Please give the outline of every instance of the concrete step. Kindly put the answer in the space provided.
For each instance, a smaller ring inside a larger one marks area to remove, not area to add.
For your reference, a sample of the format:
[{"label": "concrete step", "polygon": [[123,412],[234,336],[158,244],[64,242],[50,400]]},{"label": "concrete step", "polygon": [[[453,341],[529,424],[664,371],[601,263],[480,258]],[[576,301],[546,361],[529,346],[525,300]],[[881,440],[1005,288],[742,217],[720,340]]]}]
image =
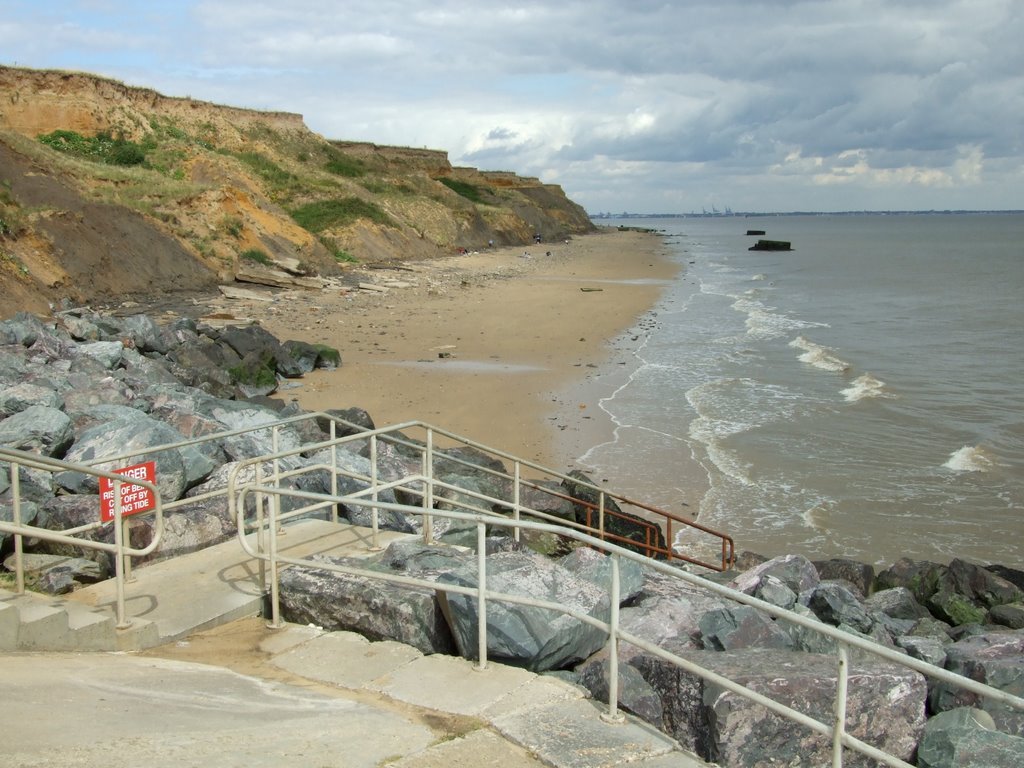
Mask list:
[{"label": "concrete step", "polygon": [[154,623],[143,619],[135,619],[128,628],[117,629],[114,613],[104,608],[94,609],[62,597],[29,592],[20,595],[8,590],[0,590],[0,651],[131,651],[154,646],[160,642]]}]

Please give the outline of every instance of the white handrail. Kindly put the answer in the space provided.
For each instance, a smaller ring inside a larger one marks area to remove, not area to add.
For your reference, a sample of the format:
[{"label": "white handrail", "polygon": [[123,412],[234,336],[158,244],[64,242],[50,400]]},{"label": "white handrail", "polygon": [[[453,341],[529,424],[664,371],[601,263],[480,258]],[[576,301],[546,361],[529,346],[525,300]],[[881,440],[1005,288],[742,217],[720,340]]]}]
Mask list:
[{"label": "white handrail", "polygon": [[[239,539],[243,548],[255,558],[272,558],[275,563],[364,576],[406,586],[425,588],[477,597],[481,619],[478,629],[480,668],[486,664],[486,599],[550,609],[570,616],[608,632],[609,700],[605,719],[618,722],[617,645],[622,640],[825,736],[832,741],[832,765],[841,768],[843,746],[898,768],[914,768],[910,764],[853,736],[845,731],[849,648],[854,648],[1024,712],[1024,699],[903,654],[879,644],[700,577],[579,531],[530,520],[516,520],[501,516],[433,509],[431,515],[474,523],[478,529],[477,544],[478,573],[486,573],[484,536],[487,526],[555,533],[607,553],[613,558],[609,588],[610,608],[608,621],[569,608],[562,604],[485,589],[485,580],[480,580],[475,588],[440,583],[411,576],[391,574],[305,558],[282,557],[278,552],[263,553],[246,542],[243,519],[239,518]],[[734,602],[746,605],[835,640],[838,670],[831,725],[818,720],[621,629],[618,616],[619,560],[624,558]],[[323,500],[323,495],[303,491],[246,484],[233,488],[240,502],[250,493],[267,493],[307,500]],[[381,509],[411,515],[424,514],[420,507],[343,496],[331,501],[357,505],[375,504]],[[244,511],[244,503],[238,503],[235,508]],[[275,520],[267,522],[273,532]],[[278,601],[279,592],[271,596]],[[288,515],[303,512],[301,508]]]},{"label": "white handrail", "polygon": [[[163,504],[159,490],[154,483],[138,478],[127,478],[123,475],[85,465],[59,461],[20,450],[0,447],[0,462],[8,462],[11,468],[11,484],[13,500],[13,523],[0,522],[0,530],[14,535],[15,548],[16,591],[21,595],[25,592],[23,553],[23,537],[38,538],[78,547],[108,552],[114,554],[116,598],[116,627],[123,630],[133,624],[126,614],[125,599],[125,582],[130,574],[130,557],[142,557],[151,553],[159,546],[163,533]],[[73,471],[111,480],[114,486],[113,506],[114,544],[74,536],[70,531],[81,533],[103,527],[108,523],[99,521],[62,532],[42,528],[21,522],[20,470],[22,466],[53,472],[60,471]],[[122,514],[120,485],[129,482],[146,488],[153,496],[155,508],[141,514],[152,514],[154,518],[153,538],[145,547],[135,548],[125,544],[124,529],[127,520]]]}]

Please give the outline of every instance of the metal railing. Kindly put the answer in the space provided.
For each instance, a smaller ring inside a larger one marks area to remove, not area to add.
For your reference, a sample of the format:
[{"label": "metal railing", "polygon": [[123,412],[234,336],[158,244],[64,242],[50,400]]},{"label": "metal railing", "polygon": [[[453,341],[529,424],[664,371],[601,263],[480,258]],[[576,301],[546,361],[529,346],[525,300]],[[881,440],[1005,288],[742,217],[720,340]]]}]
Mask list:
[{"label": "metal railing", "polygon": [[[852,648],[1024,712],[1024,698],[996,689],[863,638],[700,577],[579,530],[537,521],[453,510],[426,510],[422,507],[385,502],[356,495],[332,496],[284,488],[274,482],[236,483],[233,476],[231,498],[238,521],[240,545],[263,565],[260,576],[269,579],[272,627],[281,627],[279,576],[283,565],[360,576],[400,585],[462,595],[477,600],[477,666],[481,670],[487,667],[487,602],[493,601],[544,608],[569,616],[606,632],[608,657],[607,679],[609,688],[608,707],[602,718],[613,723],[622,721],[618,699],[618,644],[625,642],[811,730],[831,742],[831,766],[841,768],[844,749],[849,749],[895,768],[914,768],[910,763],[848,733],[846,719],[849,685],[849,655]],[[621,628],[619,614],[621,561],[629,560],[722,598],[754,608],[773,617],[830,638],[835,643],[837,676],[831,720],[823,721],[747,687]],[[445,517],[476,525],[477,586],[463,586],[318,560],[281,555],[276,540],[283,523],[311,510],[339,504],[369,506],[375,514],[380,511]],[[612,561],[608,589],[609,605],[608,620],[553,602],[487,589],[487,529],[495,527],[553,533],[607,553]],[[258,500],[257,526],[261,533],[252,545],[243,532],[245,501],[250,494]],[[309,503],[281,514],[282,496]]]},{"label": "metal railing", "polygon": [[[54,460],[23,451],[0,447],[0,461],[9,464],[12,502],[12,519],[10,523],[0,520],[0,530],[13,535],[16,588],[16,593],[25,593],[24,542],[25,537],[37,538],[83,548],[107,552],[113,555],[116,587],[116,627],[124,630],[133,624],[126,614],[125,601],[125,582],[131,578],[131,557],[145,557],[159,547],[163,530],[163,506],[159,490],[152,482],[138,478],[131,478],[85,465]],[[101,521],[99,507],[96,521],[60,531],[38,527],[22,522],[21,467],[52,472],[72,471],[110,480],[112,484],[112,521]],[[122,496],[121,489],[123,485],[141,486],[149,491],[155,501],[153,509],[138,514],[152,515],[154,519],[152,538],[146,546],[139,548],[129,546],[126,526],[130,518],[122,514]],[[100,529],[108,525],[113,525],[114,543],[85,538],[80,535]]]}]

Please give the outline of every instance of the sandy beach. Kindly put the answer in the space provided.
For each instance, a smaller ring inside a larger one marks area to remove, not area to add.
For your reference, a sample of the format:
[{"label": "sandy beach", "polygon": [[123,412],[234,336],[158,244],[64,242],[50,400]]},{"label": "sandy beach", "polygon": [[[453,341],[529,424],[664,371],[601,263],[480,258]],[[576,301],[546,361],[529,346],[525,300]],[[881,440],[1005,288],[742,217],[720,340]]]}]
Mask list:
[{"label": "sandy beach", "polygon": [[667,258],[661,237],[647,232],[604,230],[568,241],[490,250],[419,262],[403,262],[390,269],[357,268],[362,289],[323,292],[289,291],[235,312],[249,311],[276,337],[328,344],[340,350],[344,364],[336,371],[317,371],[278,392],[279,398],[296,399],[305,410],[362,407],[379,427],[417,419],[562,471],[591,444],[608,438],[612,430],[594,401],[566,402],[558,393],[625,351],[610,344],[645,315],[680,268]]}]

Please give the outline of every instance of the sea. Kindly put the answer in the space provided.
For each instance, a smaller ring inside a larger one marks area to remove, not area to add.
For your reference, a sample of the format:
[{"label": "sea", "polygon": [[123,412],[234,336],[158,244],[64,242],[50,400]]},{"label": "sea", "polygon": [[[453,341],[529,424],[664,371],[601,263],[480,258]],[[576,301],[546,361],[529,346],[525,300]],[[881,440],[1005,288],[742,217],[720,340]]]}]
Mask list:
[{"label": "sea", "polygon": [[[612,490],[729,533],[737,548],[769,556],[796,553],[813,558],[846,557],[884,567],[903,557],[947,563],[954,558],[1024,568],[1024,214],[962,214],[720,216],[599,220],[597,224],[655,229],[682,270],[665,288],[659,303],[615,344],[629,360],[612,358],[586,382],[614,436],[605,443],[577,448],[576,464]],[[682,552],[707,555],[708,539],[684,531],[673,542]],[[747,230],[765,230],[761,238],[790,241],[791,251],[751,251],[758,237]]]}]

